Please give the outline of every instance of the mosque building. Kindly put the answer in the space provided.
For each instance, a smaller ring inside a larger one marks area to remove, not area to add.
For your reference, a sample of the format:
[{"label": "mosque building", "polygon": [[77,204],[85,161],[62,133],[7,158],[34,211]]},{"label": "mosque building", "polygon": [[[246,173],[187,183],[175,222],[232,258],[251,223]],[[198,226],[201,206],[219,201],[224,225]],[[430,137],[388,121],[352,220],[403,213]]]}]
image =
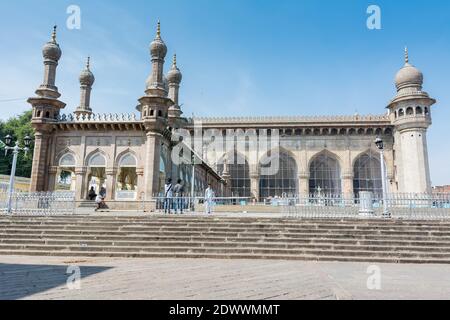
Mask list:
[{"label": "mosque building", "polygon": [[[32,125],[35,130],[35,144],[31,182],[31,191],[75,191],[77,201],[85,201],[92,186],[97,192],[104,187],[109,203],[135,202],[143,199],[150,200],[156,196],[163,195],[164,183],[168,178],[184,180],[186,193],[201,194],[209,182],[219,196],[243,197],[260,201],[268,198],[285,196],[294,197],[320,193],[338,196],[357,196],[361,190],[381,193],[382,185],[380,152],[373,143],[378,136],[383,140],[389,193],[432,193],[427,146],[427,130],[431,124],[431,108],[436,102],[422,88],[424,74],[411,64],[406,49],[404,65],[396,75],[395,82],[397,92],[384,111],[382,106],[376,115],[326,116],[311,117],[299,116],[200,118],[183,118],[179,96],[182,75],[175,55],[170,70],[165,75],[164,66],[168,49],[162,38],[159,22],[156,36],[150,47],[152,71],[146,83],[146,90],[138,100],[137,115],[130,109],[128,114],[96,114],[90,100],[95,79],[89,58],[80,76],[80,104],[74,108],[72,113],[66,113],[66,104],[60,100],[61,95],[56,85],[57,66],[62,54],[56,35],[56,26],[49,42],[43,47],[44,69],[44,82],[36,91],[36,95],[28,100],[32,107]],[[234,132],[244,132],[244,145],[249,132],[259,140],[278,133],[277,143],[268,148],[254,147],[252,159],[238,148],[215,148],[209,139],[201,139],[201,149],[194,146],[194,140],[190,142],[174,140],[174,129],[195,133],[201,123],[200,138],[210,131],[220,137]],[[174,148],[181,143],[188,159],[193,155],[195,166],[191,162],[177,163],[173,160]],[[261,161],[276,156],[279,168],[273,173],[266,172],[267,161]]]}]

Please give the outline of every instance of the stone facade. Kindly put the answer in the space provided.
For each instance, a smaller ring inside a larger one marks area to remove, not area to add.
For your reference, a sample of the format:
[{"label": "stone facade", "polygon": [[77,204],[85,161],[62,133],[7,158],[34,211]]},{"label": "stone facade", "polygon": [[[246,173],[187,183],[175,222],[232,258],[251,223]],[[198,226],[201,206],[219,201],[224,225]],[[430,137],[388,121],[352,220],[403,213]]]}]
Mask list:
[{"label": "stone facade", "polygon": [[[57,65],[62,53],[56,39],[56,29],[43,51],[45,70],[44,82],[29,101],[33,109],[32,124],[36,132],[31,191],[73,190],[79,200],[88,200],[91,187],[97,192],[105,192],[108,199],[118,201],[148,200],[162,194],[165,179],[170,177],[174,180],[181,178],[184,182],[188,193],[202,194],[207,184],[212,183],[217,195],[250,198],[257,200],[274,197],[306,195],[312,193],[325,193],[348,197],[367,190],[380,192],[381,180],[379,152],[374,143],[375,137],[381,137],[384,142],[389,192],[431,193],[431,188],[426,137],[427,128],[431,125],[431,106],[435,103],[422,88],[423,76],[421,72],[409,64],[409,56],[396,78],[397,96],[389,103],[387,114],[371,116],[299,117],[184,118],[179,103],[179,91],[182,78],[175,56],[169,73],[164,76],[164,66],[167,50],[158,24],[157,36],[150,46],[152,72],[147,81],[146,89],[137,108],[139,114],[101,115],[93,113],[90,103],[91,90],[95,80],[88,62],[80,77],[81,101],[73,114],[65,115],[60,112],[66,105],[59,100],[60,94],[55,84]],[[195,166],[189,162],[175,164],[172,154],[179,143],[197,161]],[[279,169],[271,175],[264,173],[265,160],[275,155],[279,158]],[[235,145],[230,149],[228,145],[218,148],[218,138],[237,134]],[[181,129],[195,137],[192,141],[178,141],[173,137]],[[271,144],[269,149],[260,146],[262,140],[277,134],[276,145]],[[249,136],[256,139],[255,145],[249,142]],[[235,146],[240,144],[245,147],[241,150]]]}]

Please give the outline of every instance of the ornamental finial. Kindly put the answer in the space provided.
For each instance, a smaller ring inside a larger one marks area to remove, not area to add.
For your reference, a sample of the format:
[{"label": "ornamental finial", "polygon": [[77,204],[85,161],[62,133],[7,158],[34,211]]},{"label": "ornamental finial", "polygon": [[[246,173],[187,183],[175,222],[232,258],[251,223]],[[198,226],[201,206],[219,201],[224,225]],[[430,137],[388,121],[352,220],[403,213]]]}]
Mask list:
[{"label": "ornamental finial", "polygon": [[177,67],[177,56],[178,55],[174,54],[173,59],[173,67]]},{"label": "ornamental finial", "polygon": [[56,24],[53,28],[52,37],[52,42],[55,43],[56,43],[56,34],[57,28]]},{"label": "ornamental finial", "polygon": [[157,29],[157,39],[160,39],[161,37],[161,25],[160,20],[158,20]]},{"label": "ornamental finial", "polygon": [[409,62],[409,57],[408,48],[409,47],[405,46],[405,64],[408,64]]},{"label": "ornamental finial", "polygon": [[87,59],[86,66],[87,70],[90,70],[90,56],[88,56]]}]

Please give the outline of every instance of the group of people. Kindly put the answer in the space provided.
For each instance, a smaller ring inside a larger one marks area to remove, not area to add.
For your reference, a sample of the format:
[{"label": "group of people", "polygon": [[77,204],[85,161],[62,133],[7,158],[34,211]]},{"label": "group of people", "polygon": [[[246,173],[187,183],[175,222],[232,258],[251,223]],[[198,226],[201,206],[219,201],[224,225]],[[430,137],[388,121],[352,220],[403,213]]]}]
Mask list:
[{"label": "group of people", "polygon": [[92,201],[94,201],[94,199],[97,206],[95,210],[96,211],[97,211],[106,207],[105,198],[106,200],[106,189],[103,187],[101,187],[99,194],[96,194],[95,188],[92,186],[88,194],[89,199]]},{"label": "group of people", "polygon": [[[185,193],[183,181],[180,179],[178,179],[177,183],[174,187],[170,178],[169,178],[165,186],[164,205],[164,212],[170,215],[173,208],[175,214],[183,214],[183,210],[185,206]],[[205,202],[205,214],[211,214],[215,195],[213,190],[211,184],[208,184],[208,187],[205,191],[204,204]]]}]

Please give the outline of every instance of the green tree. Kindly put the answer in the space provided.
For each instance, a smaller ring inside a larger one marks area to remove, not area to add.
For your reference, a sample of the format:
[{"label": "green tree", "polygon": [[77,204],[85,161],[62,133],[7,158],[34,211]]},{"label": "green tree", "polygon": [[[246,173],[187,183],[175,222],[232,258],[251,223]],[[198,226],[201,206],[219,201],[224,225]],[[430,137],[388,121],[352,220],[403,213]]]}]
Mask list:
[{"label": "green tree", "polygon": [[[0,139],[4,141],[5,137],[9,134],[13,137],[13,143],[18,140],[23,148],[23,138],[28,135],[34,139],[34,131],[31,125],[32,111],[25,111],[22,115],[10,119],[5,122],[0,121]],[[26,156],[23,152],[19,152],[16,174],[16,176],[29,178],[31,174],[33,151],[32,149]],[[13,155],[10,151],[6,156],[2,147],[0,158],[0,174],[10,175],[11,171]],[[33,145],[29,148],[33,149]]]}]

